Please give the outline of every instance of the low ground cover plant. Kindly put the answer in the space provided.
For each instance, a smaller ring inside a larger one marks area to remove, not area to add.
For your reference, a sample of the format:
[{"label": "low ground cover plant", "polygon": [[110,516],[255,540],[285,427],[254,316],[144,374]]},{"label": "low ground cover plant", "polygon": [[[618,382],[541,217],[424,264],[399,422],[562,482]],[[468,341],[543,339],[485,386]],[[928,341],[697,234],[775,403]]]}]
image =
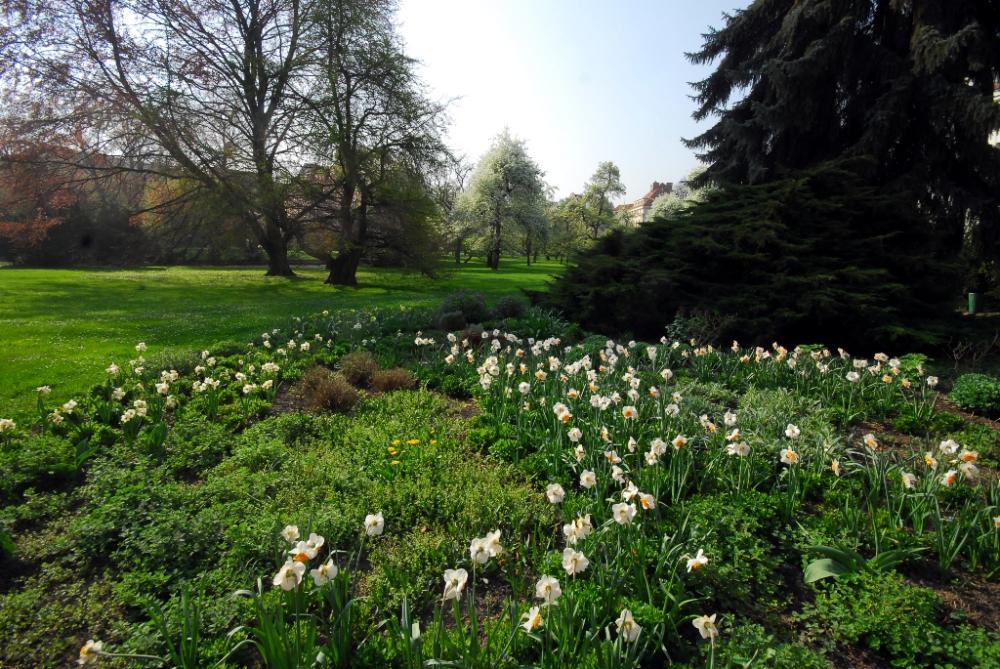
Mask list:
[{"label": "low ground cover plant", "polygon": [[989,375],[976,373],[969,373],[958,376],[948,397],[959,406],[983,415],[994,416],[1000,415],[1000,379]]},{"label": "low ground cover plant", "polygon": [[[512,308],[508,314],[456,332],[436,331],[440,310],[341,311],[300,318],[226,354],[203,351],[184,370],[151,366],[140,343],[132,360],[113,365],[88,397],[57,398],[39,388],[37,424],[3,423],[0,455],[15,474],[0,487],[3,526],[11,538],[0,602],[1,661],[10,666],[64,666],[68,657],[115,666],[464,667],[844,666],[842,657],[871,657],[894,666],[994,667],[1000,647],[995,630],[961,606],[950,613],[935,592],[910,581],[919,576],[956,592],[972,581],[991,598],[1000,560],[1000,489],[995,472],[997,433],[989,427],[941,419],[936,378],[925,373],[923,361],[881,354],[863,358],[817,346],[717,347],[695,341],[621,342],[583,334],[548,312]],[[291,389],[320,388],[335,378],[357,395],[349,413],[327,401],[281,413]]]}]

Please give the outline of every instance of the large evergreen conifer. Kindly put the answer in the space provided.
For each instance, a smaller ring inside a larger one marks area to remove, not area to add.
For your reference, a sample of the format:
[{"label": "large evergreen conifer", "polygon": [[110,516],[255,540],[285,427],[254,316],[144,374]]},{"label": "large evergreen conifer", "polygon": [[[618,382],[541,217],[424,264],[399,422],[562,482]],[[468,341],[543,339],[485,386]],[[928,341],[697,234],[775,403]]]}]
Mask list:
[{"label": "large evergreen conifer", "polygon": [[840,157],[871,156],[875,160],[874,182],[910,190],[927,223],[943,232],[941,254],[958,253],[968,225],[987,253],[999,253],[1000,150],[989,145],[988,136],[1000,128],[1000,105],[994,104],[994,89],[1000,78],[1000,1],[984,0],[756,0],[747,8],[728,16],[724,26],[705,35],[703,49],[688,56],[697,63],[717,63],[713,74],[696,85],[697,119],[718,118],[703,134],[687,141],[710,166],[700,179],[724,183],[750,184],[771,181],[789,169],[803,169]]}]

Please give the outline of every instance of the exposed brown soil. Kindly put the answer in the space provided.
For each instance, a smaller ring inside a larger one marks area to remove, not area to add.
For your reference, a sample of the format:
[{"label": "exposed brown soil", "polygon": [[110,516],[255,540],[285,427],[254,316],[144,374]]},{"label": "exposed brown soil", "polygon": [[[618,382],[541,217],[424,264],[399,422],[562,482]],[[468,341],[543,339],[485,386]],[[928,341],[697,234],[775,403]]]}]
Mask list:
[{"label": "exposed brown soil", "polygon": [[996,429],[1000,429],[1000,420],[994,420],[965,411],[956,405],[946,397],[942,396],[937,401],[936,408],[942,411],[958,416],[968,422],[981,424]]},{"label": "exposed brown soil", "polygon": [[970,622],[977,626],[1000,632],[1000,584],[984,580],[976,575],[965,573],[960,582],[955,583],[942,581],[929,572],[926,574],[912,575],[906,580],[915,585],[929,588],[935,591],[949,610],[963,612]]},{"label": "exposed brown soil", "polygon": [[827,654],[827,657],[837,669],[889,669],[891,665],[886,660],[870,649],[860,646],[840,646],[836,652]]},{"label": "exposed brown soil", "polygon": [[276,416],[294,412],[303,411],[304,407],[301,396],[296,390],[296,385],[281,387],[275,397],[268,413],[271,416]]},{"label": "exposed brown soil", "polygon": [[477,404],[474,400],[469,400],[465,401],[455,401],[455,406],[454,415],[460,418],[467,420],[479,415],[481,411]]}]

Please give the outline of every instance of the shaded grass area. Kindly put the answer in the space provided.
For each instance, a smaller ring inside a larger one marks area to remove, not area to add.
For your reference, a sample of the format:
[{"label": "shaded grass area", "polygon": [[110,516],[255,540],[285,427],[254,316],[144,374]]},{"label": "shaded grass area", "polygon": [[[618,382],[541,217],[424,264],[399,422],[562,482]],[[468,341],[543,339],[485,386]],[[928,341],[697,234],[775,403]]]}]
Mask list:
[{"label": "shaded grass area", "polygon": [[155,267],[127,270],[69,270],[0,268],[0,331],[4,345],[0,351],[0,417],[22,417],[33,409],[35,387],[49,384],[60,398],[83,392],[109,363],[134,357],[133,344],[142,340],[158,353],[169,354],[203,348],[224,340],[243,341],[292,317],[324,309],[430,305],[458,288],[483,292],[489,300],[524,289],[539,290],[562,267],[556,263],[540,263],[527,267],[522,260],[510,260],[496,273],[480,265],[443,265],[436,279],[392,269],[361,270],[357,289],[324,285],[326,273],[320,268],[303,268],[295,279],[265,277],[263,268],[219,268]]}]

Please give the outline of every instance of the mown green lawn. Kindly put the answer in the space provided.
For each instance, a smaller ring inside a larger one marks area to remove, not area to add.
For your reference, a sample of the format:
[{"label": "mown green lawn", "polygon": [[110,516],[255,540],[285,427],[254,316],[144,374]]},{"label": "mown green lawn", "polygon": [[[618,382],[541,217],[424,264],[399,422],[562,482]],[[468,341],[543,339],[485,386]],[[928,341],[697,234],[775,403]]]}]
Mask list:
[{"label": "mown green lawn", "polygon": [[541,289],[561,267],[558,263],[540,263],[527,268],[522,260],[510,260],[496,273],[476,263],[456,268],[445,263],[436,279],[389,269],[361,271],[358,288],[336,288],[324,284],[325,273],[320,269],[298,269],[298,279],[265,278],[263,268],[220,268],[156,267],[133,270],[92,270],[0,269],[0,417],[19,417],[33,409],[36,386],[50,385],[57,397],[64,398],[82,392],[100,378],[100,371],[114,360],[120,364],[134,355],[134,343],[145,340],[150,355],[201,349],[219,341],[245,338],[282,324],[289,317],[321,310],[394,305],[418,306],[432,304],[446,294],[461,288],[483,292],[489,299],[527,289]]}]

